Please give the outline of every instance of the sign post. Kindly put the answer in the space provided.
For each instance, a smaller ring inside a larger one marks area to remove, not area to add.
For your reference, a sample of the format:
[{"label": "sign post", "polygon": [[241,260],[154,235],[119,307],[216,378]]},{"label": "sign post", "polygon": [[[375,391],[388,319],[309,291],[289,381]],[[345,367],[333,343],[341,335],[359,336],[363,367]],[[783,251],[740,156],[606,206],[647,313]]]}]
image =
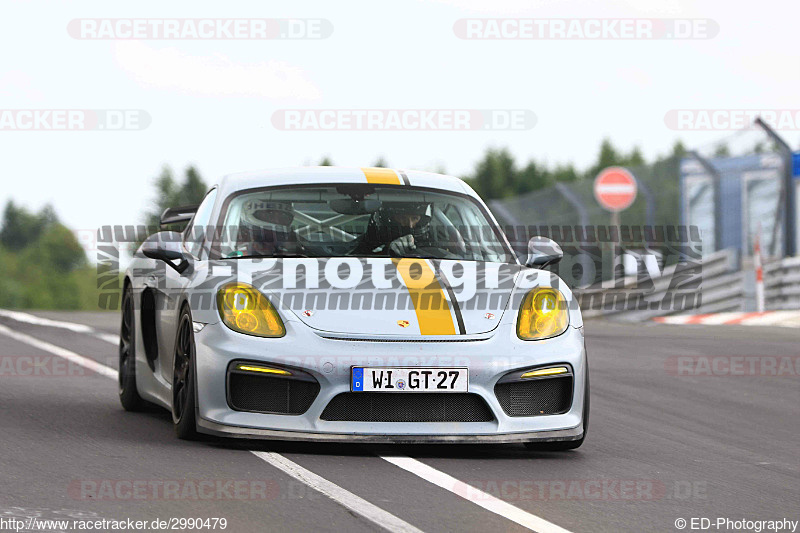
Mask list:
[{"label": "sign post", "polygon": [[756,308],[757,312],[762,313],[765,311],[765,299],[763,275],[763,270],[761,248],[760,242],[761,232],[761,226],[759,222],[754,241],[754,264],[756,279],[755,286]]},{"label": "sign post", "polygon": [[[637,183],[633,174],[623,167],[607,167],[598,174],[594,182],[594,194],[597,201],[602,207],[611,212],[610,226],[620,226],[619,213],[629,207],[637,197]],[[611,262],[610,269],[606,271],[611,273],[610,278],[613,284],[616,261],[614,250],[616,245],[613,243],[609,243],[611,247]]]},{"label": "sign post", "polygon": [[609,167],[602,170],[595,179],[594,184],[594,194],[596,199],[601,206],[613,214],[617,214],[626,209],[633,203],[637,195],[637,183],[635,178],[627,169],[620,167]]}]

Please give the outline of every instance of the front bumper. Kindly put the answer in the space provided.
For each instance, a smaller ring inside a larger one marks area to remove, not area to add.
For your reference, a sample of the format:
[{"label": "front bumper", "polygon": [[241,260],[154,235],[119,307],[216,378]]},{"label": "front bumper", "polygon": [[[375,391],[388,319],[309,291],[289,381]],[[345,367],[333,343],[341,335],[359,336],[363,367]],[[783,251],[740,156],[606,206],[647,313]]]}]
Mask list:
[{"label": "front bumper", "polygon": [[[219,323],[208,325],[196,335],[196,363],[198,399],[198,430],[203,433],[232,437],[326,442],[413,443],[505,443],[535,441],[568,441],[582,439],[584,395],[587,368],[582,329],[570,327],[561,336],[543,341],[520,341],[511,328],[499,327],[492,336],[465,336],[454,343],[452,337],[441,342],[388,342],[327,338],[296,321],[286,321],[287,336],[277,339],[263,339],[236,333]],[[495,420],[488,422],[358,422],[321,420],[320,414],[335,395],[350,391],[350,368],[354,365],[379,366],[467,366],[470,373],[469,392],[480,395],[492,411]],[[319,394],[306,412],[300,415],[271,414],[236,411],[229,406],[226,394],[226,376],[228,365],[235,359],[303,369],[320,383]],[[494,393],[494,386],[500,378],[511,371],[558,363],[571,365],[574,377],[572,404],[568,412],[554,415],[516,417],[506,416]]]},{"label": "front bumper", "polygon": [[570,429],[546,431],[468,435],[462,434],[455,435],[441,434],[384,434],[314,433],[229,426],[201,419],[198,422],[198,431],[204,433],[222,437],[263,439],[268,440],[285,440],[307,442],[349,442],[379,444],[429,444],[440,443],[499,444],[508,443],[568,441],[580,440],[583,436],[583,425]]}]

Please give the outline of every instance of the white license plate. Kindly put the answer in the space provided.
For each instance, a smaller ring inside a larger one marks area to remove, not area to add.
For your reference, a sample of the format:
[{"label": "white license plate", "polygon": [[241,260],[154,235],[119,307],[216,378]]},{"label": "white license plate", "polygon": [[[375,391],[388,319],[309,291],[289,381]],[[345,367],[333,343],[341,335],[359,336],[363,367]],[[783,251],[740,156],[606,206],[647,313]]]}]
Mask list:
[{"label": "white license plate", "polygon": [[415,367],[411,368],[387,367],[352,367],[351,376],[351,391],[357,392],[468,392],[468,368],[425,368]]}]

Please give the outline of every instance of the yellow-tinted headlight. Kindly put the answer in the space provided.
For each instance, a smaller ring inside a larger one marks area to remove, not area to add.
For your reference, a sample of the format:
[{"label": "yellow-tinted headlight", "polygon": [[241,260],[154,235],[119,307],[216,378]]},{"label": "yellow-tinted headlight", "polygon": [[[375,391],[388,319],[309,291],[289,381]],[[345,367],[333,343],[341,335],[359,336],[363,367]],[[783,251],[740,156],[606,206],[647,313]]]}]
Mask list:
[{"label": "yellow-tinted headlight", "polygon": [[566,302],[561,292],[552,288],[543,287],[530,291],[524,298],[518,314],[517,334],[520,339],[527,340],[541,340],[562,334],[569,325],[569,315]]},{"label": "yellow-tinted headlight", "polygon": [[285,327],[279,315],[272,305],[259,291],[249,284],[233,282],[225,285],[218,291],[217,298],[218,307],[222,320],[229,328],[242,333],[264,337],[282,337],[285,333]]}]

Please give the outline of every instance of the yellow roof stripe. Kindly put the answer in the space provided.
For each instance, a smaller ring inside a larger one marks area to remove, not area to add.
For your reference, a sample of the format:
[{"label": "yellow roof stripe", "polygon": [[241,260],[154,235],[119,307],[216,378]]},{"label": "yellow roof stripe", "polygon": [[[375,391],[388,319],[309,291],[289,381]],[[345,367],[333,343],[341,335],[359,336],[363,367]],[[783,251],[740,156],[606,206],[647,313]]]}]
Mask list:
[{"label": "yellow roof stripe", "polygon": [[[441,285],[435,274],[425,260],[412,258],[391,259],[403,279],[413,303],[419,326],[422,335],[455,335],[456,331],[449,305],[446,299]],[[421,274],[415,277],[411,273],[411,268],[416,265],[420,268]]]},{"label": "yellow roof stripe", "polygon": [[360,169],[365,175],[369,184],[382,184],[401,185],[402,183],[397,173],[393,169],[381,168],[368,167]]}]

